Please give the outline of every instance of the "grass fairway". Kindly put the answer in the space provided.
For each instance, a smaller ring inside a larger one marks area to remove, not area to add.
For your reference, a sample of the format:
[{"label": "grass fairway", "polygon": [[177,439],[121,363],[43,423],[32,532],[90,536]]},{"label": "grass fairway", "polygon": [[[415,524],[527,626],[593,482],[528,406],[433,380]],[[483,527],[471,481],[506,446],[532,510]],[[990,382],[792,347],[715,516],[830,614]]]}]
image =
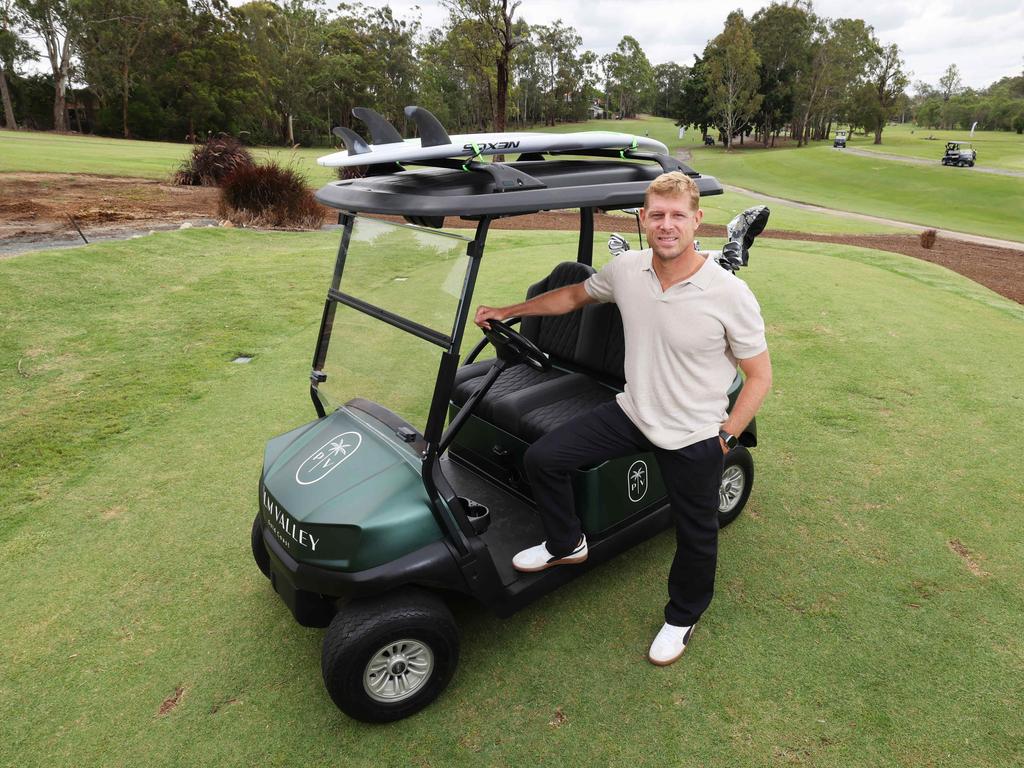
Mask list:
[{"label": "grass fairway", "polygon": [[695,150],[693,162],[694,168],[716,176],[725,183],[808,203],[937,227],[1024,242],[1024,179],[980,173],[950,173],[958,169],[912,165],[881,158],[875,159],[841,152],[825,145],[770,151],[758,150],[738,150],[728,154],[720,149]]},{"label": "grass fairway", "polygon": [[[775,389],[761,413],[756,486],[747,512],[723,534],[717,598],[684,658],[671,668],[652,668],[643,656],[658,625],[673,540],[665,533],[505,621],[465,605],[457,611],[464,646],[459,671],[446,693],[425,712],[394,726],[369,727],[350,721],[329,703],[318,672],[321,631],[300,628],[250,560],[248,540],[264,441],[313,417],[306,378],[336,243],[334,235],[192,230],[0,260],[0,577],[5,585],[0,692],[0,764],[24,766],[368,766],[698,765],[961,766],[1001,768],[1024,761],[1024,548],[1019,531],[1022,357],[1005,353],[1024,344],[1024,309],[944,269],[908,258],[846,247],[761,241],[746,278],[758,294],[767,320],[776,372]],[[555,262],[576,252],[569,234],[494,231],[510,259],[484,258],[478,301],[509,302]],[[359,394],[391,403],[392,383],[383,378]],[[248,366],[228,362],[241,351],[256,355]]]},{"label": "grass fairway", "polygon": [[883,145],[873,145],[873,135],[866,136],[856,135],[849,141],[849,146],[865,150],[931,160],[938,166],[947,141],[971,141],[978,153],[978,167],[999,168],[1024,172],[1024,136],[1013,132],[976,130],[973,139],[967,130],[946,130],[922,128],[908,124],[887,126],[883,133]]},{"label": "grass fairway", "polygon": [[[42,132],[0,130],[0,172],[28,172],[90,174],[167,180],[189,154],[192,145],[163,142],[140,141],[81,135],[64,135]],[[303,148],[294,151],[281,148],[251,148],[256,160],[273,159],[283,164],[293,163],[306,174],[311,185],[319,186],[337,177],[332,170],[316,166],[316,158],[327,153],[326,149]]]}]

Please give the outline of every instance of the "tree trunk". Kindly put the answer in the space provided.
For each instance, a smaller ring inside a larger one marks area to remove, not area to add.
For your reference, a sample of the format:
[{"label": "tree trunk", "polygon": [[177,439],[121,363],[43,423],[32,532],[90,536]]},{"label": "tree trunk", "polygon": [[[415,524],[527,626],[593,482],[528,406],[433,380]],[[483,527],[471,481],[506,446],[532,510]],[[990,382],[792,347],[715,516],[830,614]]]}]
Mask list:
[{"label": "tree trunk", "polygon": [[506,128],[508,84],[508,53],[503,51],[503,55],[497,60],[497,69],[496,100],[494,120],[495,126],[495,132],[504,132]]},{"label": "tree trunk", "polygon": [[13,130],[17,130],[18,126],[16,121],[9,89],[6,74],[2,63],[0,63],[0,97],[2,97],[4,116],[4,124],[6,128]]},{"label": "tree trunk", "polygon": [[288,113],[287,118],[287,140],[288,146],[295,146],[293,124],[293,115]]},{"label": "tree trunk", "polygon": [[880,121],[875,127],[874,136],[874,140],[873,144],[878,145],[882,145],[882,139],[883,125]]},{"label": "tree trunk", "polygon": [[65,83],[66,81],[65,74],[62,70],[55,78],[55,94],[53,111],[54,123],[54,130],[59,133],[64,133],[68,132],[66,93]]},{"label": "tree trunk", "polygon": [[123,137],[127,139],[131,138],[131,133],[128,124],[129,81],[129,71],[128,62],[126,59],[122,64],[121,72],[122,78],[122,119]]}]

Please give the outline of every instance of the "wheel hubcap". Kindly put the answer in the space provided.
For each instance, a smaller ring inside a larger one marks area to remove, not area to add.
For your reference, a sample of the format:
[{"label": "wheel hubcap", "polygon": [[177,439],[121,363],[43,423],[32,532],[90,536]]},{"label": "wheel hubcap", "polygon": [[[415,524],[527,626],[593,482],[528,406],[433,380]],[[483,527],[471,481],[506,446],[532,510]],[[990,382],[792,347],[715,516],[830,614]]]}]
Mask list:
[{"label": "wheel hubcap", "polygon": [[720,498],[719,513],[730,513],[736,506],[742,496],[746,483],[746,478],[741,468],[737,466],[730,466],[723,473],[720,489]]},{"label": "wheel hubcap", "polygon": [[405,639],[390,643],[378,650],[371,658],[364,672],[364,689],[369,696],[376,701],[384,703],[394,703],[409,698],[422,688],[432,674],[434,667],[434,658],[431,649],[423,643],[412,639]]}]

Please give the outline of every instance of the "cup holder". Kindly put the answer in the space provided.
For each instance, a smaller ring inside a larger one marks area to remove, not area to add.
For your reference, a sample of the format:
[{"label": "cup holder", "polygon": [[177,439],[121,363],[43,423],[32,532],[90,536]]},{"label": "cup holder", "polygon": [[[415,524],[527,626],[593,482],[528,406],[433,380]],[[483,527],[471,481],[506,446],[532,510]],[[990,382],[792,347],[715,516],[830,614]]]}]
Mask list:
[{"label": "cup holder", "polygon": [[458,497],[464,504],[467,512],[467,516],[472,527],[476,534],[482,534],[488,529],[490,522],[490,516],[488,507],[470,499],[463,497]]}]

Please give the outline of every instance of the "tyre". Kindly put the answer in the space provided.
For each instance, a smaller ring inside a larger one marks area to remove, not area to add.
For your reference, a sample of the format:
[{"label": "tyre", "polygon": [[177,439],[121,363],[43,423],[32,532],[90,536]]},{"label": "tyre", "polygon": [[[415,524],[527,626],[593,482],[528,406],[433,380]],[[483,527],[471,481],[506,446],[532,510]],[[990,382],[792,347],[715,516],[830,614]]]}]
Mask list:
[{"label": "tyre", "polygon": [[968,163],[968,167],[974,167],[975,163],[974,161],[969,161]]},{"label": "tyre", "polygon": [[424,590],[410,588],[346,604],[334,618],[325,634],[322,653],[322,673],[325,686],[336,706],[349,716],[360,721],[379,723],[402,719],[427,706],[444,690],[452,677],[458,662],[459,643],[456,625],[451,613],[440,597]]},{"label": "tyre", "polygon": [[751,492],[754,479],[754,466],[751,454],[745,446],[738,445],[726,454],[720,488],[719,527],[724,528],[735,520],[743,510]]},{"label": "tyre", "polygon": [[251,539],[251,546],[253,558],[257,566],[266,578],[270,579],[270,559],[263,540],[261,523],[259,514],[258,512],[252,524]]}]

